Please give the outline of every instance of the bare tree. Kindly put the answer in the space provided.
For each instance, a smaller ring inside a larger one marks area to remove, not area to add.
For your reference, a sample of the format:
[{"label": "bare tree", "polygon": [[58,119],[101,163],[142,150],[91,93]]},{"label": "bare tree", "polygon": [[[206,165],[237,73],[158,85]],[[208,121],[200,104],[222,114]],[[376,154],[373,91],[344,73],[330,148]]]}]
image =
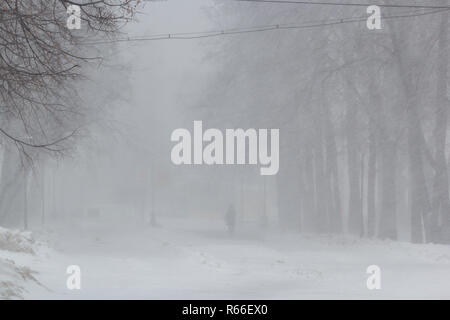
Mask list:
[{"label": "bare tree", "polygon": [[[18,191],[27,189],[27,179],[22,178],[29,176],[30,165],[44,155],[57,156],[65,153],[85,131],[85,126],[91,122],[91,103],[83,100],[77,90],[84,87],[79,84],[86,76],[87,66],[101,62],[102,54],[91,45],[99,39],[112,39],[120,32],[120,28],[134,17],[140,0],[73,0],[5,0],[0,3],[0,143],[3,147],[2,167],[0,182],[0,217],[4,221],[7,216],[14,216],[10,212],[22,211],[23,199],[17,197]],[[77,30],[68,28],[68,20],[71,13],[70,6],[78,6],[80,12],[81,28]]]},{"label": "bare tree", "polygon": [[[75,80],[82,78],[82,65],[91,61],[99,61],[100,56],[92,55],[92,50],[86,50],[85,43],[102,37],[112,38],[119,30],[121,26],[132,18],[139,1],[131,0],[94,1],[46,0],[5,0],[0,3],[0,115],[0,132],[6,142],[12,142],[25,154],[29,155],[29,149],[40,149],[53,152],[62,151],[67,145],[67,141],[74,136],[84,115],[83,106],[76,92]],[[81,30],[72,30],[67,27],[68,14],[67,10],[70,5],[78,5],[81,11]]]}]

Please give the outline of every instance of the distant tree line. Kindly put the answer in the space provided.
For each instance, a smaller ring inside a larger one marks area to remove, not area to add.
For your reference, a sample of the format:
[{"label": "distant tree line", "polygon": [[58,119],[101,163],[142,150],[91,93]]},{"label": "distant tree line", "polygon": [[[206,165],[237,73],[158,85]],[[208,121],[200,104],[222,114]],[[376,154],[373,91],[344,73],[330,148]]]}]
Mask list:
[{"label": "distant tree line", "polygon": [[[284,227],[309,232],[338,233],[346,232],[359,236],[398,239],[400,233],[407,233],[413,243],[450,241],[450,212],[448,178],[449,159],[448,134],[448,41],[449,11],[424,9],[384,9],[382,17],[406,15],[402,18],[384,18],[381,30],[368,30],[365,21],[299,29],[270,31],[224,37],[217,41],[219,49],[211,49],[211,55],[220,71],[211,83],[205,101],[215,101],[216,109],[205,108],[206,117],[236,119],[253,127],[280,128],[281,149],[278,179],[278,208],[280,222]],[[223,3],[218,2],[213,20],[222,27],[226,23],[243,26],[293,23],[299,25],[307,21],[324,22],[341,18],[360,17],[366,13],[361,8],[304,6],[298,5]]]}]

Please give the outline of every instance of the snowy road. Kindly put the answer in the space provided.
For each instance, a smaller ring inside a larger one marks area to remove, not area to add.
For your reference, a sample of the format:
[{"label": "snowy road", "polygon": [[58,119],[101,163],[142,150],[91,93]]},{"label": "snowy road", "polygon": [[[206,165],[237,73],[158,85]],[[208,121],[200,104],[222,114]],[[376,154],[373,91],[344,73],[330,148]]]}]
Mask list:
[{"label": "snowy road", "polygon": [[[27,284],[24,298],[91,299],[97,298],[104,299],[128,298],[141,299],[270,299],[353,298],[357,299],[404,298],[450,298],[450,247],[437,245],[414,245],[402,243],[362,240],[346,237],[272,234],[264,237],[256,230],[241,230],[233,240],[228,238],[220,222],[213,224],[209,221],[207,229],[200,222],[187,226],[173,220],[163,222],[163,226],[155,229],[132,228],[112,229],[105,228],[65,229],[46,237],[56,249],[42,252],[34,256],[19,254],[9,254],[9,258],[15,260],[17,264],[27,264],[37,272],[36,277],[43,285],[37,285],[31,282]],[[373,264],[380,266],[382,273],[382,289],[377,291],[368,290],[366,286],[366,268]],[[68,290],[66,286],[66,268],[70,265],[77,265],[81,267],[82,290]],[[93,237],[93,231],[99,236]]]}]

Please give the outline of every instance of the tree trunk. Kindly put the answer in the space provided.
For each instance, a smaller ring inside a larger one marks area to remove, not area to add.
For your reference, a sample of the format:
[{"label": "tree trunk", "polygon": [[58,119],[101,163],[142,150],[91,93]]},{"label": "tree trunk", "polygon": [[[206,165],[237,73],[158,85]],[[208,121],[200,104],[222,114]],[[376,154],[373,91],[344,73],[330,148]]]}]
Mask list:
[{"label": "tree trunk", "polygon": [[357,121],[355,108],[348,106],[346,114],[346,128],[347,150],[347,168],[349,184],[349,196],[348,231],[351,233],[359,236],[361,233],[362,218],[361,211],[360,176],[360,164],[358,160],[357,135],[356,121]]},{"label": "tree trunk", "polygon": [[20,157],[17,149],[7,146],[5,146],[2,164],[0,183],[0,224],[6,224],[8,221],[17,224],[21,219],[17,216],[12,216],[12,214],[20,214],[24,209],[24,204],[22,195],[23,193],[23,185],[24,181],[23,176],[23,168],[21,165]]},{"label": "tree trunk", "polygon": [[425,239],[424,227],[424,223],[430,209],[429,206],[429,199],[425,176],[423,169],[422,148],[419,142],[421,131],[420,124],[414,104],[411,104],[408,113],[408,151],[410,180],[410,197],[411,219],[411,239],[413,243],[423,243]]},{"label": "tree trunk", "polygon": [[314,178],[313,157],[311,152],[306,152],[304,156],[303,169],[303,187],[304,193],[303,200],[303,213],[304,211],[303,220],[303,225],[306,230],[311,231],[315,231],[314,218],[313,216],[316,211],[315,205]]},{"label": "tree trunk", "polygon": [[314,113],[315,133],[315,137],[313,146],[314,150],[314,173],[316,201],[315,208],[316,206],[315,219],[315,229],[319,232],[329,232],[328,223],[327,202],[328,196],[326,191],[325,170],[324,147],[324,129],[321,108],[317,108]]},{"label": "tree trunk", "polygon": [[438,57],[436,101],[434,139],[434,158],[435,158],[432,201],[432,213],[429,219],[427,219],[427,241],[438,242],[442,241],[441,228],[450,222],[449,217],[450,208],[449,203],[449,196],[448,177],[446,155],[446,141],[448,113],[447,87],[448,41],[447,37],[448,19],[448,13],[442,13],[441,18],[439,40],[439,50]]},{"label": "tree trunk", "polygon": [[396,144],[391,141],[385,141],[381,149],[381,210],[380,214],[379,237],[383,239],[397,239],[396,216],[396,179],[397,157],[397,151]]},{"label": "tree trunk", "polygon": [[376,134],[374,120],[369,116],[369,150],[367,188],[367,237],[375,237],[376,221],[375,195],[376,189],[376,163],[377,155],[376,138]]},{"label": "tree trunk", "polygon": [[338,233],[342,232],[342,213],[339,182],[338,165],[337,149],[335,137],[335,131],[330,112],[329,107],[325,102],[324,106],[324,110],[326,137],[326,166],[327,176],[326,178],[328,198],[328,212],[329,228],[331,232]]},{"label": "tree trunk", "polygon": [[425,148],[425,141],[418,112],[418,108],[417,93],[415,89],[415,84],[417,81],[409,72],[410,67],[415,66],[416,60],[408,57],[405,51],[400,46],[401,41],[395,31],[389,32],[392,38],[393,48],[393,54],[396,61],[396,66],[402,87],[404,102],[404,111],[406,115],[407,138],[410,184],[410,191],[409,195],[411,214],[411,241],[414,243],[421,243],[425,240],[424,223],[430,210],[430,205],[429,196],[426,183],[422,155]]}]

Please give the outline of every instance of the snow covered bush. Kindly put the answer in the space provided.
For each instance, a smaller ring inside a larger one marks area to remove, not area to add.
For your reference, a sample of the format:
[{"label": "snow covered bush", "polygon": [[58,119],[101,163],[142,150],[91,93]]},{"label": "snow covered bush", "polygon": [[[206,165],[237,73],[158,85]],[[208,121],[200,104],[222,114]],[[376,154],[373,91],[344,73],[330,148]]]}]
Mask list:
[{"label": "snow covered bush", "polygon": [[15,252],[21,252],[34,254],[33,246],[35,243],[31,235],[31,232],[22,232],[18,230],[11,230],[0,227],[0,250],[3,250]]}]

